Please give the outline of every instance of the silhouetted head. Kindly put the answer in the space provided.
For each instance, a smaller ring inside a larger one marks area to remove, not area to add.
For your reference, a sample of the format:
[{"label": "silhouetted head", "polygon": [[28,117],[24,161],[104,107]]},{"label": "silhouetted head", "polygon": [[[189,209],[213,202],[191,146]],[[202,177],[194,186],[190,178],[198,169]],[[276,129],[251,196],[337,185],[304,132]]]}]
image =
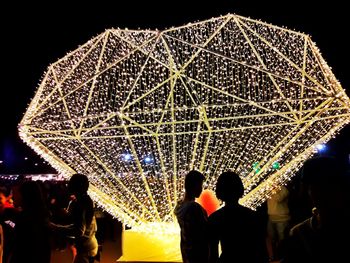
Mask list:
[{"label": "silhouetted head", "polygon": [[70,179],[68,185],[68,191],[73,194],[77,195],[81,195],[87,193],[89,186],[89,182],[87,176],[83,174],[74,174]]},{"label": "silhouetted head", "polygon": [[322,156],[324,157],[320,157],[312,158],[306,161],[302,169],[302,176],[301,178],[302,182],[307,188],[311,198],[316,202],[322,201],[323,196],[335,191],[336,191],[346,178],[346,167],[337,158]]},{"label": "silhouetted head", "polygon": [[227,171],[227,172],[222,173],[219,177],[216,184],[216,194],[217,198],[225,202],[238,202],[238,199],[243,196],[244,191],[244,187],[239,175],[231,171]]},{"label": "silhouetted head", "polygon": [[38,218],[42,218],[47,216],[47,209],[45,201],[43,197],[42,191],[39,185],[36,181],[25,181],[20,187],[19,192],[21,197],[19,201],[21,203],[17,205],[22,208],[23,211],[27,213],[32,217]]},{"label": "silhouetted head", "polygon": [[302,182],[308,186],[315,185],[323,185],[334,180],[331,178],[337,178],[342,175],[345,170],[344,165],[337,159],[333,157],[325,156],[315,157],[307,160],[304,164],[302,170]]},{"label": "silhouetted head", "polygon": [[186,175],[185,180],[185,187],[186,195],[190,197],[199,197],[202,191],[203,186],[203,182],[205,179],[205,178],[202,173],[198,172],[200,171],[192,170]]}]

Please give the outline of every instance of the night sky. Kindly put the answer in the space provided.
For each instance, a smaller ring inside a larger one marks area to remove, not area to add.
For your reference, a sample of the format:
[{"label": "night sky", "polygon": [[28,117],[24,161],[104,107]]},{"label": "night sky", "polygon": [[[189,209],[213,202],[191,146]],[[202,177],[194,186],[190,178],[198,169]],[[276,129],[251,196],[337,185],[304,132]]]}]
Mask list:
[{"label": "night sky", "polygon": [[[1,26],[1,51],[2,75],[0,108],[1,112],[0,147],[0,173],[27,173],[56,172],[49,165],[44,163],[33,151],[20,140],[18,136],[17,127],[29,103],[33,97],[47,66],[103,31],[108,28],[151,29],[163,29],[230,13],[234,13],[292,29],[309,34],[320,49],[323,56],[342,85],[350,96],[350,83],[348,63],[349,59],[349,44],[347,40],[350,30],[349,13],[344,1],[327,1],[327,5],[316,0],[314,6],[308,1],[278,1],[277,4],[269,1],[258,1],[258,4],[252,1],[232,1],[214,0],[206,2],[202,1],[176,1],[164,0],[157,3],[153,1],[113,1],[86,1],[74,6],[70,3],[55,0],[52,4],[38,5],[32,3],[23,5],[15,1],[2,7]],[[350,150],[350,126],[341,131],[339,135],[328,143],[329,153],[346,158]]]}]

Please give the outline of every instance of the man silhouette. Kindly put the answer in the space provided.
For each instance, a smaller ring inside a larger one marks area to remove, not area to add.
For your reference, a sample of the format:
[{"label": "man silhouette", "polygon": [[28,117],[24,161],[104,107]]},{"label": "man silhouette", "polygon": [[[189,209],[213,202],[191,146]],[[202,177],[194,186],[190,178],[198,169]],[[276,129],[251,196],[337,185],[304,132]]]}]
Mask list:
[{"label": "man silhouette", "polygon": [[181,250],[183,261],[185,263],[207,263],[209,255],[209,247],[207,233],[207,213],[194,199],[199,197],[202,191],[204,177],[200,172],[193,170],[186,175],[185,182],[185,197],[176,207],[175,211],[181,230]]},{"label": "man silhouette", "polygon": [[290,232],[290,237],[286,245],[286,250],[284,258],[282,262],[288,263],[313,262],[348,262],[349,258],[348,249],[348,241],[350,234],[350,196],[349,192],[350,182],[350,175],[346,172],[346,168],[339,160],[329,157],[318,157],[306,161],[302,170],[302,183],[306,186],[309,196],[314,207],[312,210],[313,216],[292,228]]}]

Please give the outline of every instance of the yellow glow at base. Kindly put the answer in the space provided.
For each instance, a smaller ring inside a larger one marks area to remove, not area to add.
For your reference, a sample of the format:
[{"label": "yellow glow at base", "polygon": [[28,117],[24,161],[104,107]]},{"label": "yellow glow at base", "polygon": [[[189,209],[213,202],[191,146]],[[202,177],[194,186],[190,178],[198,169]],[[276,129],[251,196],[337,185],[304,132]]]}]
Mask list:
[{"label": "yellow glow at base", "polygon": [[145,226],[142,231],[158,232],[150,227],[157,223],[175,223],[173,212],[178,200],[183,197],[185,174],[193,168],[205,174],[207,190],[214,190],[218,176],[224,171],[231,170],[241,175],[245,191],[240,203],[253,209],[259,206],[283,185],[287,184],[307,159],[316,152],[316,145],[325,143],[350,122],[350,100],[324,59],[316,45],[308,35],[236,15],[227,15],[164,30],[145,30],[109,29],[94,38],[49,66],[19,126],[19,134],[22,139],[60,173],[69,178],[74,172],[87,174],[91,185],[89,193],[98,205],[125,224],[132,227]]},{"label": "yellow glow at base", "polygon": [[177,231],[170,231],[166,233],[160,230],[159,232],[143,232],[136,228],[131,229],[123,232],[123,256],[117,261],[130,261],[153,262],[182,262],[180,247],[180,237],[179,230],[175,224],[169,224],[169,229],[174,229]]}]

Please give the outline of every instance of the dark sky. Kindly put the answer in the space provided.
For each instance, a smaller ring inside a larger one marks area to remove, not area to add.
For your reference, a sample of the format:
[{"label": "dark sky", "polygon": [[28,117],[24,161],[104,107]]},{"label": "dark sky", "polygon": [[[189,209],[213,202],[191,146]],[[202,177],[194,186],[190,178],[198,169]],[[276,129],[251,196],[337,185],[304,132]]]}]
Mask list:
[{"label": "dark sky", "polygon": [[[327,5],[319,1],[273,1],[225,1],[221,0],[201,1],[185,0],[172,1],[168,0],[158,1],[116,1],[84,1],[79,5],[58,1],[46,1],[53,3],[41,5],[32,3],[24,5],[15,1],[2,7],[1,25],[2,53],[1,57],[2,69],[2,81],[1,86],[2,92],[0,104],[1,115],[0,148],[0,158],[3,162],[0,166],[0,173],[33,173],[54,171],[39,158],[18,138],[17,127],[34,93],[47,66],[96,35],[108,28],[116,27],[134,29],[164,29],[171,26],[179,26],[190,22],[202,20],[229,13],[234,13],[292,29],[309,34],[320,49],[325,59],[332,68],[335,75],[350,95],[349,60],[349,44],[347,40],[350,30],[349,13],[344,1],[326,1]],[[329,142],[330,151],[343,156],[350,151],[350,130],[347,126],[337,137]],[[25,156],[30,159],[24,161]]]}]

